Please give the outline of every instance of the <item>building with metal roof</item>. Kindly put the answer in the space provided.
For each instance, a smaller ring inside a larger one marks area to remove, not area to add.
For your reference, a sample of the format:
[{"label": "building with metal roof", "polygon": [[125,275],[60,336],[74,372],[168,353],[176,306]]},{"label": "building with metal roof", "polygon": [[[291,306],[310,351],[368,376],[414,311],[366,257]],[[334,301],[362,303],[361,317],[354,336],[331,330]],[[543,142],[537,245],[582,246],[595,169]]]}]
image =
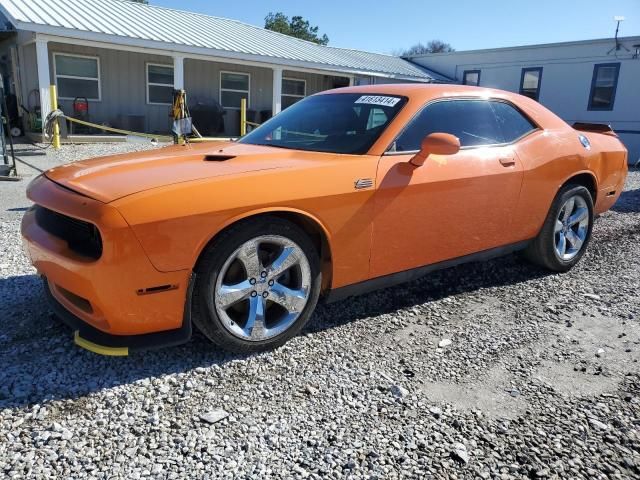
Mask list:
[{"label": "building with metal roof", "polygon": [[75,97],[86,97],[92,121],[113,124],[143,121],[146,131],[167,131],[168,93],[174,88],[185,88],[188,94],[204,102],[217,101],[226,112],[224,133],[236,134],[237,103],[240,97],[246,98],[256,118],[269,116],[303,97],[325,89],[354,84],[396,82],[450,82],[447,77],[396,56],[319,45],[234,20],[120,0],[0,0],[0,20],[4,25],[2,46],[9,63],[14,66],[11,76],[18,99],[29,109],[39,105],[43,117],[49,111],[48,84],[58,85],[63,108],[70,109]]}]

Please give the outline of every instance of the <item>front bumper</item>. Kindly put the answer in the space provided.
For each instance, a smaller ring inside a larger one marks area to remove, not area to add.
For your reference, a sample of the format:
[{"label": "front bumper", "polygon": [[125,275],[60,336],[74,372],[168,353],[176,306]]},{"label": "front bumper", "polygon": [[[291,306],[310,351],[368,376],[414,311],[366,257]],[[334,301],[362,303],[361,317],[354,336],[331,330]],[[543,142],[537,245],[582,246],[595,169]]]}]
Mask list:
[{"label": "front bumper", "polygon": [[[103,251],[99,259],[83,257],[69,248],[67,242],[47,232],[37,223],[34,210],[27,211],[22,221],[22,233],[26,251],[38,273],[46,278],[46,291],[53,303],[56,314],[78,331],[80,336],[102,345],[137,348],[150,348],[154,340],[160,346],[176,343],[159,339],[174,336],[181,339],[191,330],[191,324],[185,309],[190,303],[191,271],[160,272],[151,264],[130,227],[114,207],[70,191],[43,177],[39,177],[28,187],[27,196],[37,204],[65,215],[97,225],[102,237]],[[142,336],[141,340],[135,340],[135,336]]]},{"label": "front bumper", "polygon": [[[88,324],[65,308],[54,296],[45,277],[43,277],[43,289],[55,316],[68,326],[74,330],[74,342],[83,348],[102,355],[119,356],[124,356],[134,351],[140,351],[180,345],[190,340],[192,333],[191,310],[191,302],[187,301],[185,305],[183,323],[178,329],[138,335],[113,335],[103,332]],[[188,299],[190,300],[195,279],[195,273],[189,282],[188,293]]]}]

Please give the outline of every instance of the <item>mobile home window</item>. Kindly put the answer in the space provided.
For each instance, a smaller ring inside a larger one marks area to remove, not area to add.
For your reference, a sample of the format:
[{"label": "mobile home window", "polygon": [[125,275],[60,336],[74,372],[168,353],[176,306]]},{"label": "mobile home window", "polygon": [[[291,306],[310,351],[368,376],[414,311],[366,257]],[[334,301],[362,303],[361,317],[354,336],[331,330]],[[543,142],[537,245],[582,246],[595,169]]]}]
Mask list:
[{"label": "mobile home window", "polygon": [[85,97],[89,100],[99,101],[101,99],[100,80],[100,66],[98,57],[63,54],[56,54],[54,56],[54,69],[55,81],[58,91],[59,98],[72,100],[78,97]]},{"label": "mobile home window", "polygon": [[589,100],[588,110],[613,110],[620,67],[620,63],[610,63],[608,64],[600,64],[594,65],[594,69]]},{"label": "mobile home window", "polygon": [[467,85],[478,86],[480,83],[480,70],[466,70],[463,74],[463,85]]},{"label": "mobile home window", "polygon": [[542,67],[537,67],[535,68],[523,68],[522,71],[520,87],[520,94],[524,95],[537,101],[539,97],[541,83],[542,71]]},{"label": "mobile home window", "polygon": [[220,83],[220,103],[225,108],[239,109],[242,97],[243,98],[247,99],[247,106],[249,105],[250,99],[249,93],[250,87],[250,75],[245,73],[225,72],[221,72]]},{"label": "mobile home window", "polygon": [[281,100],[282,104],[282,110],[292,105],[306,96],[306,81],[301,79],[283,78],[282,83],[282,96]]},{"label": "mobile home window", "polygon": [[147,63],[147,103],[151,104],[168,105],[172,105],[174,85],[174,70],[172,66]]}]

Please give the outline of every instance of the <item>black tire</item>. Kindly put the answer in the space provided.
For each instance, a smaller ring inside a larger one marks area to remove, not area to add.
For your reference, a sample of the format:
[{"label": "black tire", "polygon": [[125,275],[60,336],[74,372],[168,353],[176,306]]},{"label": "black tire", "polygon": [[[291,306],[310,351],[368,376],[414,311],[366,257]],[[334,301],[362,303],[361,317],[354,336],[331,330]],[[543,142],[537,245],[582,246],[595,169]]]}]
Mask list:
[{"label": "black tire", "polygon": [[[223,349],[238,353],[247,353],[272,349],[282,345],[291,338],[297,335],[307,322],[315,308],[319,297],[322,281],[321,276],[319,255],[314,245],[306,233],[293,223],[277,217],[269,216],[262,216],[240,222],[221,233],[204,251],[196,267],[196,280],[192,301],[192,314],[194,325],[210,340]],[[296,243],[306,256],[311,272],[311,283],[308,300],[297,320],[285,331],[277,336],[261,341],[245,340],[235,335],[224,326],[216,311],[213,294],[220,271],[228,258],[244,243],[254,238],[266,235],[276,235],[284,237]]]},{"label": "black tire", "polygon": [[[594,217],[592,196],[588,189],[583,186],[574,184],[568,184],[559,191],[552,204],[544,224],[539,234],[527,247],[523,252],[523,256],[528,260],[533,263],[555,272],[567,272],[579,261],[584,254],[591,238]],[[566,202],[573,196],[581,196],[587,205],[589,222],[585,239],[576,255],[569,260],[564,260],[557,254],[555,246],[556,237],[555,228],[556,220]]]}]

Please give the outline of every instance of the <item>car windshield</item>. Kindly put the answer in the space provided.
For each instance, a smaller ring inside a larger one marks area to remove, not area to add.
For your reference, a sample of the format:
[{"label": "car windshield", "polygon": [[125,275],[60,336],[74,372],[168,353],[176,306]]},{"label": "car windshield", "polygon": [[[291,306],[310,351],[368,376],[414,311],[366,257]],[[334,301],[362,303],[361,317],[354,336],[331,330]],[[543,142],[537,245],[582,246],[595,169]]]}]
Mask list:
[{"label": "car windshield", "polygon": [[362,154],[366,153],[407,101],[405,97],[377,94],[341,93],[316,95],[299,101],[242,138],[239,143],[322,152],[346,154]]}]

